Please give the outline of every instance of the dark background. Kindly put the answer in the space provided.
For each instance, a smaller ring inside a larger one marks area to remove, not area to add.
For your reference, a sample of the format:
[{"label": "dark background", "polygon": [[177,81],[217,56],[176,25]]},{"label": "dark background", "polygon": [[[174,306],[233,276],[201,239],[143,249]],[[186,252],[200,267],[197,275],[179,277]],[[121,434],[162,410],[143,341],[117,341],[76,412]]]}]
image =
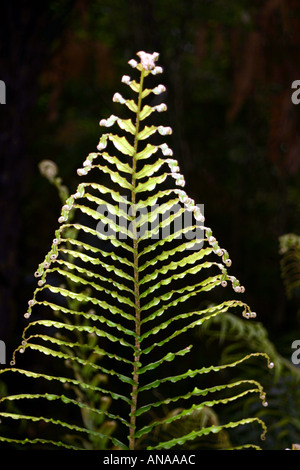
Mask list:
[{"label": "dark background", "polygon": [[0,79],[5,81],[7,92],[6,105],[1,105],[0,154],[0,339],[5,340],[9,354],[19,341],[28,300],[36,284],[33,273],[49,248],[56,227],[61,205],[56,190],[38,172],[38,163],[43,159],[51,159],[57,164],[64,181],[73,192],[79,182],[76,172],[89,152],[95,151],[101,132],[98,122],[113,113],[112,95],[119,90],[122,74],[131,74],[127,62],[140,50],[160,52],[159,64],[165,69],[160,81],[168,88],[166,122],[174,130],[169,142],[187,182],[186,192],[198,203],[205,203],[206,224],[211,227],[221,246],[227,249],[233,262],[231,272],[246,286],[245,300],[258,315],[278,348],[283,336],[292,331],[294,340],[300,337],[297,315],[299,303],[287,300],[280,272],[279,236],[288,232],[300,233],[299,215],[300,207],[299,181],[300,177],[300,108],[291,102],[292,81],[300,79],[300,4],[298,0],[175,0],[149,0],[137,1],[115,0],[34,1],[1,1],[0,11]]}]

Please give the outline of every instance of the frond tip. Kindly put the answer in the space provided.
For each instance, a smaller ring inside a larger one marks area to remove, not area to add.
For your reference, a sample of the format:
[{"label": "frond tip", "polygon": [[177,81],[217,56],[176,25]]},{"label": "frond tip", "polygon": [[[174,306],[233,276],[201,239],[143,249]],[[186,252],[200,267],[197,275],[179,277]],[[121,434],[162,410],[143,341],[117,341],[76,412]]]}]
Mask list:
[{"label": "frond tip", "polygon": [[[209,373],[219,374],[244,362],[267,356],[263,353],[254,353],[229,364],[209,365],[196,353],[198,341],[190,334],[210,320],[234,308],[240,308],[245,319],[256,317],[249,306],[240,300],[226,300],[217,305],[194,302],[196,296],[208,297],[211,290],[232,285],[234,292],[242,294],[245,290],[236,277],[228,273],[231,262],[228,252],[222,248],[205,222],[203,205],[199,205],[184,191],[185,179],[168,143],[158,140],[172,135],[172,127],[163,125],[143,125],[153,112],[167,111],[166,103],[151,105],[151,94],[158,96],[166,91],[164,84],[156,84],[151,88],[144,88],[145,78],[162,73],[162,68],[156,64],[159,54],[138,51],[140,61],[130,60],[129,64],[139,75],[138,81],[124,74],[120,82],[132,90],[136,99],[128,99],[117,91],[113,96],[114,107],[124,106],[130,114],[125,120],[115,114],[100,120],[99,125],[114,131],[101,134],[96,151],[87,155],[77,173],[83,180],[72,195],[61,190],[56,168],[48,162],[41,167],[50,182],[59,186],[60,194],[66,194],[50,249],[36,271],[37,285],[24,317],[30,320],[24,329],[21,344],[14,352],[11,365],[15,365],[22,353],[22,364],[29,358],[24,368],[11,367],[0,372],[19,374],[25,381],[25,389],[1,398],[2,404],[29,405],[29,411],[1,411],[2,420],[11,419],[27,423],[18,436],[0,436],[0,441],[71,448],[96,449],[112,448],[135,449],[154,430],[177,421],[182,433],[157,444],[156,449],[183,446],[204,436],[220,433],[242,425],[257,422],[265,429],[264,424],[255,417],[242,417],[236,421],[193,429],[181,425],[207,410],[243,399],[246,395],[257,392],[264,406],[265,395],[260,384],[252,379],[208,386],[204,380]],[[170,404],[180,411],[166,415],[166,408]],[[46,406],[54,401],[58,408]],[[44,363],[47,371],[39,368]]]}]

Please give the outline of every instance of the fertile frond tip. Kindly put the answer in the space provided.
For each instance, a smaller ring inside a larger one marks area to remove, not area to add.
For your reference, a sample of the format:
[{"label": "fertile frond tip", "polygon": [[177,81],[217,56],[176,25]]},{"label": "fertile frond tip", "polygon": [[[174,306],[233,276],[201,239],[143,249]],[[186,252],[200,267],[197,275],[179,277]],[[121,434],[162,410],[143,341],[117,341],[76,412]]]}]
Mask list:
[{"label": "fertile frond tip", "polygon": [[[140,64],[142,68],[146,71],[150,71],[153,74],[162,73],[163,70],[162,67],[156,66],[155,63],[158,59],[159,57],[159,53],[155,52],[151,53],[147,53],[143,51],[136,52],[140,59]],[[139,65],[137,61],[133,59],[131,59],[128,63],[134,68],[135,68]]]}]

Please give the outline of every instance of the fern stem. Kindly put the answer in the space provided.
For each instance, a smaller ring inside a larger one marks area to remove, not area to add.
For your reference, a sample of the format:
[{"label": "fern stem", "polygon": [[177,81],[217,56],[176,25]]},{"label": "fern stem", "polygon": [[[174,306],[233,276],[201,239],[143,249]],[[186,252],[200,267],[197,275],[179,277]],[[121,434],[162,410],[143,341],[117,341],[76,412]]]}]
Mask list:
[{"label": "fern stem", "polygon": [[132,229],[134,237],[133,238],[134,286],[135,308],[135,333],[136,333],[134,358],[133,377],[134,384],[132,388],[132,399],[130,419],[129,449],[134,451],[135,445],[136,415],[138,393],[139,379],[138,370],[141,351],[140,344],[140,336],[141,332],[140,327],[140,296],[139,289],[138,246],[136,220],[136,210],[135,206],[136,202],[136,196],[135,192],[136,182],[136,168],[137,162],[136,158],[138,143],[138,138],[140,119],[139,117],[141,109],[144,75],[144,71],[142,68],[139,87],[138,104],[136,119],[134,142],[134,151],[132,165],[133,172],[132,173]]}]

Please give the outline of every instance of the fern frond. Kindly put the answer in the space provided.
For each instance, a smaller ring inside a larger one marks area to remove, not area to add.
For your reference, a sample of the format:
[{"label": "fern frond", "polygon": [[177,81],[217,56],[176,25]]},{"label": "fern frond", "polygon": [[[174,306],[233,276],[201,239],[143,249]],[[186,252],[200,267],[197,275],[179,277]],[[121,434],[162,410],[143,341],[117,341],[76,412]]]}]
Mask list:
[{"label": "fern frond", "polygon": [[[181,423],[216,406],[224,406],[255,393],[264,404],[265,398],[261,385],[252,379],[206,386],[201,380],[210,372],[220,373],[256,358],[270,359],[265,353],[255,352],[223,365],[207,365],[196,355],[191,369],[192,342],[190,333],[209,320],[234,308],[241,309],[246,319],[254,315],[247,304],[239,300],[227,300],[217,305],[195,309],[191,302],[200,294],[231,285],[235,293],[244,293],[244,288],[236,278],[228,273],[231,261],[226,250],[220,247],[210,228],[204,224],[203,206],[198,206],[184,191],[185,182],[171,148],[164,142],[160,144],[145,142],[150,138],[171,135],[172,129],[165,126],[144,125],[144,121],[154,112],[164,112],[168,107],[163,103],[153,106],[146,99],[166,91],[161,83],[153,88],[143,88],[147,76],[160,74],[163,70],[155,64],[159,54],[139,52],[140,62],[128,62],[141,75],[138,82],[125,75],[122,80],[136,95],[136,99],[126,99],[119,93],[114,94],[113,101],[127,107],[134,118],[124,119],[114,115],[100,121],[101,126],[112,127],[114,132],[102,134],[96,152],[90,153],[76,173],[84,178],[87,174],[92,182],[80,182],[75,193],[66,195],[51,248],[35,273],[38,283],[24,317],[30,321],[24,329],[22,343],[13,354],[12,368],[1,370],[1,374],[17,373],[25,380],[24,389],[0,399],[2,404],[14,401],[29,405],[30,412],[0,412],[3,420],[11,419],[30,423],[31,439],[0,435],[0,441],[39,445],[45,443],[70,448],[84,446],[136,449],[140,440],[160,425],[170,425],[176,421]],[[256,422],[265,430],[265,424],[256,417],[242,417],[237,420],[187,431],[183,428],[181,435],[160,443],[153,448],[171,448],[205,436]],[[75,407],[80,424],[74,423],[68,411],[65,419],[47,406],[48,402]],[[169,403],[180,409],[178,413],[160,418]],[[45,438],[39,434],[49,427],[56,429],[53,434]],[[107,175],[108,184],[99,184],[99,175]],[[30,359],[23,368],[14,367],[16,362],[22,362]],[[49,391],[41,393],[41,383],[49,385]],[[31,381],[40,383],[36,393]],[[31,428],[34,422],[37,426],[35,436]],[[42,402],[41,412],[35,404]]]}]

